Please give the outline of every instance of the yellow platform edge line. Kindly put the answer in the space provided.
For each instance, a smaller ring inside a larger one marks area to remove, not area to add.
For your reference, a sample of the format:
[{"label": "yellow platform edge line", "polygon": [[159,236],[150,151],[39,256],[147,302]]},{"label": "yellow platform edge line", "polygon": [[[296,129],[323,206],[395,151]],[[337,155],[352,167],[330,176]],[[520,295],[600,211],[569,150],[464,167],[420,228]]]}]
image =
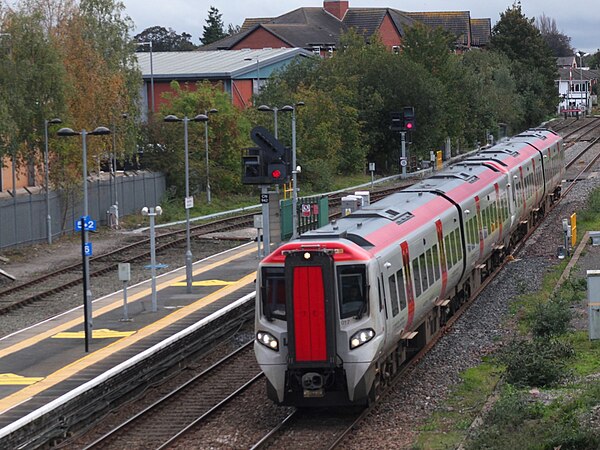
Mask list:
[{"label": "yellow platform edge line", "polygon": [[[79,317],[71,320],[55,327],[49,330],[38,334],[6,348],[0,350],[0,359],[11,354],[33,345],[60,332],[64,331],[83,323],[83,314]],[[200,268],[193,272],[193,275],[201,274],[220,265],[248,255],[256,251],[256,248],[250,248],[240,253],[233,255],[225,259]],[[93,312],[93,318],[123,306],[123,301],[120,299]],[[180,281],[185,280],[185,274],[172,280],[168,280],[157,285],[157,291],[167,288]],[[129,304],[144,297],[151,294],[152,290],[149,288],[127,297]]]},{"label": "yellow platform edge line", "polygon": [[28,386],[15,393],[0,400],[0,415],[26,400],[63,381],[69,377],[109,356],[134,344],[178,320],[184,318],[225,295],[232,293],[253,282],[255,277],[254,272],[240,279],[235,285],[226,286],[198,301],[178,310],[159,320],[139,330],[136,334],[119,340],[68,365],[49,375],[41,381],[33,385]]}]

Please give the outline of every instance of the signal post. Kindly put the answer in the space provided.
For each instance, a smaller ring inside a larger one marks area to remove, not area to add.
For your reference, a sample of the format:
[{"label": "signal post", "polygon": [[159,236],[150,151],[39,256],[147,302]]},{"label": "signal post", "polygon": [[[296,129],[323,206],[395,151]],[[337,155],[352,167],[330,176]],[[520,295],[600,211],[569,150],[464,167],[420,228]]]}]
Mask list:
[{"label": "signal post", "polygon": [[273,185],[282,185],[289,181],[290,175],[289,167],[291,154],[290,149],[286,148],[263,127],[254,127],[251,132],[251,138],[259,147],[246,149],[242,157],[242,183],[249,185],[258,185],[261,191],[260,200],[262,206],[263,224],[263,234],[264,256],[270,253],[271,232],[270,228],[271,210],[277,211],[278,199],[268,189]]}]

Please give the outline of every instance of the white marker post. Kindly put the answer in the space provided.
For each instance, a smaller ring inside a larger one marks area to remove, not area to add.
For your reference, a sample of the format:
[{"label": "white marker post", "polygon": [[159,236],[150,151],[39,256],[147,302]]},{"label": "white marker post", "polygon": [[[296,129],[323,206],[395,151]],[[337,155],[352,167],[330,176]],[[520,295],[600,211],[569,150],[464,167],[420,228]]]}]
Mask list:
[{"label": "white marker post", "polygon": [[127,291],[128,282],[131,278],[130,273],[130,263],[118,263],[118,270],[119,280],[123,282],[123,289],[124,311],[124,316],[120,321],[133,321],[128,316]]}]

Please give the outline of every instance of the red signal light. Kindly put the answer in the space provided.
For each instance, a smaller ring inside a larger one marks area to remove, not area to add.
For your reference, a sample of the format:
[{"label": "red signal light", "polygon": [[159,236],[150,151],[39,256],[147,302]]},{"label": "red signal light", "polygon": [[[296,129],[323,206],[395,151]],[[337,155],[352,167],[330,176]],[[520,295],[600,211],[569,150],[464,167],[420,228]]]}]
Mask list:
[{"label": "red signal light", "polygon": [[282,175],[280,170],[276,169],[274,170],[273,170],[271,174],[272,178],[277,179],[279,179],[281,176]]},{"label": "red signal light", "polygon": [[413,123],[411,122],[407,122],[406,124],[406,128],[407,130],[411,130],[413,127]]}]

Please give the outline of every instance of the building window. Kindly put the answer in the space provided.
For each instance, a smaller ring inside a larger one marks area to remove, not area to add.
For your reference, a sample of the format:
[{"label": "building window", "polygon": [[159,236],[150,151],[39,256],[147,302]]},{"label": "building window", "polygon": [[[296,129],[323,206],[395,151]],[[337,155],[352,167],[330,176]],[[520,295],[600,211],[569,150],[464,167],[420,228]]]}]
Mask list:
[{"label": "building window", "polygon": [[312,48],[312,52],[316,55],[320,55],[321,51],[321,50],[320,46],[315,46]]}]

